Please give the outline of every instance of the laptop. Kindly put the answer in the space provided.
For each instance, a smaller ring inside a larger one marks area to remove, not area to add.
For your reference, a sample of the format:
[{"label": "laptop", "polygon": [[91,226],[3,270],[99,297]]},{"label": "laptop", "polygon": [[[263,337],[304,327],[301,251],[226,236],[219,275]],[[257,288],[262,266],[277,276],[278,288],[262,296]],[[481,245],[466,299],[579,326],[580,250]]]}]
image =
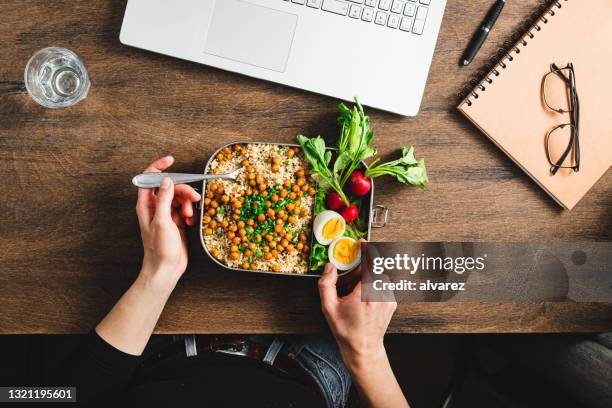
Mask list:
[{"label": "laptop", "polygon": [[128,0],[120,36],[120,40],[123,44],[318,93],[350,101],[356,96],[365,105],[407,116],[416,116],[420,105],[445,6],[445,0],[173,0]]}]

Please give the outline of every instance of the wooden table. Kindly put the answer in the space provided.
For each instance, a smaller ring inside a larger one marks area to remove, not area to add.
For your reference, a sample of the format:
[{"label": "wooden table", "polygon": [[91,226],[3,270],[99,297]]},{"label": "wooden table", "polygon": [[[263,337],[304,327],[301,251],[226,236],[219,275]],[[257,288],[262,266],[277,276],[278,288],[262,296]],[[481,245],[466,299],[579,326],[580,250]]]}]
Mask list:
[{"label": "wooden table", "polygon": [[[175,171],[199,172],[215,147],[237,140],[294,142],[296,134],[336,136],[337,100],[123,46],[118,39],[125,1],[6,1],[0,4],[2,57],[0,68],[0,244],[0,333],[74,333],[87,331],[102,318],[137,274],[142,253],[135,213],[136,192],[129,180],[152,160],[166,154],[176,155]],[[610,240],[612,236],[612,173],[608,172],[571,213],[561,209],[455,109],[457,92],[540,2],[535,0],[509,3],[473,66],[459,68],[459,56],[492,1],[449,0],[420,114],[413,119],[368,109],[376,132],[375,144],[384,155],[397,154],[398,145],[415,145],[418,157],[425,157],[432,182],[426,191],[399,187],[388,179],[377,184],[377,201],[390,207],[390,224],[373,232],[374,241],[464,241]],[[191,265],[172,296],[157,327],[158,332],[310,332],[325,329],[314,280],[230,273],[218,269],[203,253],[196,238],[191,240]],[[556,303],[510,304],[454,304],[414,303],[400,305],[390,327],[391,332],[584,332],[612,330],[612,305]],[[23,81],[24,64],[35,51],[51,44],[71,48],[84,59],[93,83],[88,99],[70,109],[50,110],[39,107],[27,95]]]}]

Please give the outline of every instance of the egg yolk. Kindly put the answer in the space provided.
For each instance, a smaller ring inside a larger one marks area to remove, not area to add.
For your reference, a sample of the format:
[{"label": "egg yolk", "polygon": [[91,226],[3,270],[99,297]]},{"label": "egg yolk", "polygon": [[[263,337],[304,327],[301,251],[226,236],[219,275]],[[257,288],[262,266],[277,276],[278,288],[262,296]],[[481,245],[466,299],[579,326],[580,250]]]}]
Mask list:
[{"label": "egg yolk", "polygon": [[342,219],[336,218],[330,220],[325,223],[323,227],[322,232],[323,239],[327,240],[331,240],[339,236],[343,232],[344,222]]},{"label": "egg yolk", "polygon": [[333,254],[335,259],[339,262],[344,264],[348,264],[356,259],[358,255],[359,246],[359,242],[354,242],[349,239],[341,239],[335,245]]}]

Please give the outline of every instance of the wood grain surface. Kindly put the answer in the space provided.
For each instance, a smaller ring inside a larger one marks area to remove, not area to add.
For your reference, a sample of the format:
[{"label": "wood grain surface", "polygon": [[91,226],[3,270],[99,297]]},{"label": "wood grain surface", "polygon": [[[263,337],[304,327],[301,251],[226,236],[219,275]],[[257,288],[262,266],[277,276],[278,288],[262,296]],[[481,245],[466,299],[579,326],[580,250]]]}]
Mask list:
[{"label": "wood grain surface", "polygon": [[[236,140],[293,142],[297,133],[335,137],[338,100],[123,46],[118,38],[126,1],[79,0],[29,1],[4,0],[0,5],[0,189],[0,333],[77,333],[89,331],[107,312],[137,274],[142,253],[135,213],[136,192],[129,180],[155,158],[171,153],[176,157],[175,172],[200,172],[215,147]],[[376,201],[390,208],[390,225],[372,233],[375,241],[495,241],[610,240],[612,236],[612,175],[609,171],[571,212],[564,211],[456,110],[458,92],[541,2],[534,0],[509,2],[473,65],[461,69],[457,62],[473,31],[492,3],[488,0],[449,0],[419,116],[409,119],[368,108],[376,134],[375,144],[384,156],[396,155],[399,145],[415,145],[418,157],[425,157],[432,184],[425,191],[399,186],[388,179],[377,183]],[[311,332],[325,329],[314,280],[225,272],[205,257],[192,230],[189,269],[174,292],[158,324],[157,333],[194,332]],[[452,304],[414,303],[400,305],[390,327],[390,332],[584,332],[612,330],[612,304],[537,303],[527,304]],[[26,93],[22,76],[27,59],[38,49],[53,45],[69,47],[84,59],[93,83],[88,99],[70,109],[50,110],[36,105]]]}]

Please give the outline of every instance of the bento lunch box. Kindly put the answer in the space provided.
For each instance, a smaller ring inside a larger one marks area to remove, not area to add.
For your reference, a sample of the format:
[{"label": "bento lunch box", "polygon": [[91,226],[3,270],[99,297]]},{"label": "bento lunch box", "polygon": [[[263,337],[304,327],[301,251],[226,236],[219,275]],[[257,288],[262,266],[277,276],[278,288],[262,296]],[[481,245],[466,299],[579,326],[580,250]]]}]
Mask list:
[{"label": "bento lunch box", "polygon": [[[310,261],[309,263],[308,272],[303,274],[257,270],[249,270],[229,266],[221,262],[211,255],[205,243],[203,231],[204,200],[206,193],[207,183],[205,179],[202,185],[202,199],[199,205],[200,216],[199,227],[199,235],[201,243],[205,253],[217,264],[225,269],[235,271],[241,271],[247,273],[254,273],[280,275],[308,277],[320,277],[319,273],[310,273]],[[366,240],[370,240],[371,228],[382,228],[387,224],[388,209],[383,205],[378,204],[374,205],[373,199],[374,195],[374,183],[373,179],[370,191],[363,199],[369,201],[369,210],[367,214],[366,222],[368,226],[366,236]],[[208,174],[210,169],[210,165],[219,152],[227,147],[231,147],[237,144],[262,144],[286,147],[300,147],[300,144],[244,141],[228,143],[220,147],[213,153],[207,162],[204,170],[204,174]],[[314,236],[311,231],[310,242],[310,247],[312,247]],[[339,274],[340,277],[350,271],[346,271]],[[334,149],[328,149],[333,151]]]}]

